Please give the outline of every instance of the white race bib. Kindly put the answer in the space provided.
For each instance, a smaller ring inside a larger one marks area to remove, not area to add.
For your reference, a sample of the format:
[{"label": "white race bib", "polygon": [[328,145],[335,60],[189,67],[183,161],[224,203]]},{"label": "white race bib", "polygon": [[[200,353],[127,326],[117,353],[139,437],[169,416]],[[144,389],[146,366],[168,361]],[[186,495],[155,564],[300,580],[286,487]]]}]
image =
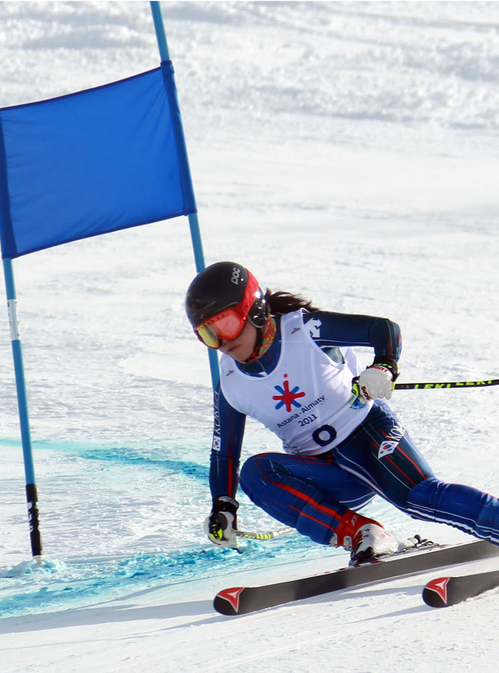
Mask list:
[{"label": "white race bib", "polygon": [[344,362],[336,363],[316,345],[309,334],[320,335],[320,320],[313,320],[304,324],[301,310],[284,315],[281,320],[282,343],[280,359],[275,369],[269,375],[254,377],[243,373],[232,358],[222,354],[221,363],[221,388],[228,402],[237,410],[261,422],[282,440],[284,450],[289,453],[316,455],[327,451],[346,439],[365,418],[372,407],[372,402],[363,404],[352,393],[352,378],[358,374],[356,355],[351,349],[340,349]]}]

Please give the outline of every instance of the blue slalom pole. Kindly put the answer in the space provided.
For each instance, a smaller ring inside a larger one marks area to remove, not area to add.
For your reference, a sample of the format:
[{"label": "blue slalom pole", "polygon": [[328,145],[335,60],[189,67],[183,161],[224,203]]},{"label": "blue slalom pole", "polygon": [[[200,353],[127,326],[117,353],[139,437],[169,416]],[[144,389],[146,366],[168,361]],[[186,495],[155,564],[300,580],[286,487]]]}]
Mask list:
[{"label": "blue slalom pole", "polygon": [[150,3],[156,34],[160,55],[161,61],[168,61],[170,58],[161,10],[159,1],[151,1]]},{"label": "blue slalom pole", "polygon": [[17,301],[12,264],[12,259],[4,258],[3,263],[12,346],[16,383],[21,433],[25,470],[27,503],[28,507],[28,518],[32,553],[33,557],[40,557],[42,553],[42,543],[39,522],[38,500],[31,441],[27,399],[17,308]]},{"label": "blue slalom pole", "polygon": [[[170,60],[169,51],[159,1],[151,1],[150,3],[161,60],[162,63]],[[205,268],[205,263],[198,218],[196,213],[188,215],[189,224],[194,253],[196,269],[199,272]],[[218,357],[216,351],[209,349],[209,357],[211,374],[213,389],[217,386],[219,378],[219,366]],[[185,155],[186,166],[192,190],[192,182],[187,160],[187,152],[185,146],[185,141],[181,124],[177,124],[176,128],[178,144],[182,147]]]}]

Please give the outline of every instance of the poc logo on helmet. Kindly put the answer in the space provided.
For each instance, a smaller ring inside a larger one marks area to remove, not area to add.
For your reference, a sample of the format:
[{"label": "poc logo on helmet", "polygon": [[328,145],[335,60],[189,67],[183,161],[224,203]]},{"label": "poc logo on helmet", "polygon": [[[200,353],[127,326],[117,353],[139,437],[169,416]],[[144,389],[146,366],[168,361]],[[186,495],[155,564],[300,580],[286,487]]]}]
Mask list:
[{"label": "poc logo on helmet", "polygon": [[231,282],[237,285],[239,284],[241,270],[237,267],[234,267],[232,273]]}]

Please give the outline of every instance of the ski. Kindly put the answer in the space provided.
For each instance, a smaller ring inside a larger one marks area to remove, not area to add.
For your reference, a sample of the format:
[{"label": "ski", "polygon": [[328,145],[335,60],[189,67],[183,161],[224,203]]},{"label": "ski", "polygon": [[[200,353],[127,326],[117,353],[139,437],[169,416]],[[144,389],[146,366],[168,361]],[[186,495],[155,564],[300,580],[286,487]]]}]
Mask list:
[{"label": "ski", "polygon": [[375,561],[370,563],[274,584],[249,587],[242,586],[224,589],[215,596],[214,607],[217,612],[230,616],[245,614],[285,604],[294,601],[345,589],[433,569],[491,557],[499,555],[499,546],[482,540],[454,545],[436,545],[436,548],[425,548]]},{"label": "ski", "polygon": [[474,574],[466,576],[442,577],[435,579],[426,584],[423,590],[422,596],[425,603],[431,607],[439,608],[446,607],[458,604],[470,598],[478,596],[483,593],[499,586],[499,570],[478,574]]}]

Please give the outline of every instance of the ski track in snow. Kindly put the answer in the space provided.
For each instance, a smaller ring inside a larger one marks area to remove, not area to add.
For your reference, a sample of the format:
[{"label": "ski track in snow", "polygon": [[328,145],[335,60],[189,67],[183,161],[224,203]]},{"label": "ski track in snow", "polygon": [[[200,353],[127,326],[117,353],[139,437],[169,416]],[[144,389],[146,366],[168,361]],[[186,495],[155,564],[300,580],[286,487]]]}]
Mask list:
[{"label": "ski track in snow", "polygon": [[[212,597],[223,586],[276,581],[343,566],[347,557],[292,534],[267,543],[243,542],[241,554],[208,545],[201,528],[211,505],[207,480],[212,423],[209,363],[184,317],[183,296],[195,270],[188,228],[185,217],[70,244],[14,260],[46,564],[40,568],[30,558],[22,457],[7,313],[0,320],[0,657],[3,673],[38,671],[203,671],[334,671],[353,673],[495,670],[499,653],[495,624],[496,592],[448,610],[433,611],[422,604],[421,589],[435,572],[316,598],[241,618],[227,619],[213,612]],[[304,293],[326,309],[388,316],[401,324],[404,341],[400,381],[497,379],[498,375],[498,256],[499,2],[172,2],[161,3],[176,78],[207,263],[231,258],[249,266],[265,286]],[[0,2],[0,107],[21,104],[100,85],[157,67],[159,58],[148,2]],[[499,494],[497,388],[485,390],[398,391],[391,404],[439,476]],[[412,521],[379,499],[365,511],[401,533],[422,535],[445,542],[470,539],[455,529]],[[268,530],[279,526],[241,495],[241,525],[248,530]],[[278,441],[250,420],[243,454],[279,449]],[[485,560],[458,572],[493,570],[497,561]],[[366,365],[371,354],[359,351]]]}]

